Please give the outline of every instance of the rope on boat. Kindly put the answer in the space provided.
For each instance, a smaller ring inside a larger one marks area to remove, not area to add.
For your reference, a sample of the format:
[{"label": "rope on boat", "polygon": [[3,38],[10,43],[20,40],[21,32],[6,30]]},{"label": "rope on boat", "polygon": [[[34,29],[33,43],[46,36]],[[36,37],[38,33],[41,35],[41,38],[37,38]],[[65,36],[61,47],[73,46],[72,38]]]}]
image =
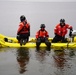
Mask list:
[{"label": "rope on boat", "polygon": [[67,48],[69,48],[69,44],[70,42],[67,43]]}]

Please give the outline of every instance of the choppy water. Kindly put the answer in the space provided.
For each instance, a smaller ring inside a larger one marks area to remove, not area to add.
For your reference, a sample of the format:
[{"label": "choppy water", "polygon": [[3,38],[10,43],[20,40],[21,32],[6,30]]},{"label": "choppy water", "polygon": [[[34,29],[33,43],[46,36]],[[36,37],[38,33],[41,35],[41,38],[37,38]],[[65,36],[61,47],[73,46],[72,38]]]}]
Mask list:
[{"label": "choppy water", "polygon": [[21,75],[19,74],[26,75],[76,75],[76,52],[75,48],[74,50],[66,50],[68,49],[64,50],[54,51],[54,49],[51,49],[51,51],[47,51],[47,49],[40,49],[40,51],[38,51],[34,48],[28,48],[30,49],[22,48],[0,48],[0,75]]}]

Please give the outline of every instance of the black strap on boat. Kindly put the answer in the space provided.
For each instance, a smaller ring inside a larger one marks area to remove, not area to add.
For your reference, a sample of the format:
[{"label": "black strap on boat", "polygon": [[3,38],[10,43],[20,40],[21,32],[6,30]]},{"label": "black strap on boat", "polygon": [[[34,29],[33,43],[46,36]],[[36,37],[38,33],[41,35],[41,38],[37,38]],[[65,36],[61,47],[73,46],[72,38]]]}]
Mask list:
[{"label": "black strap on boat", "polygon": [[69,48],[69,41],[67,44],[67,48]]},{"label": "black strap on boat", "polygon": [[4,40],[6,42],[8,42],[8,38],[5,37]]}]

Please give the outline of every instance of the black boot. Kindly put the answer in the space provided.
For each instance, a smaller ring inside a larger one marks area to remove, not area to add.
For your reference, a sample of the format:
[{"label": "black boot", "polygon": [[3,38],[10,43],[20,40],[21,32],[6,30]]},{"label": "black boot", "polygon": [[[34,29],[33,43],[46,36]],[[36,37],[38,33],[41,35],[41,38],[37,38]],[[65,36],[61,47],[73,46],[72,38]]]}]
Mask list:
[{"label": "black boot", "polygon": [[23,39],[20,40],[20,44],[22,47],[23,41]]}]

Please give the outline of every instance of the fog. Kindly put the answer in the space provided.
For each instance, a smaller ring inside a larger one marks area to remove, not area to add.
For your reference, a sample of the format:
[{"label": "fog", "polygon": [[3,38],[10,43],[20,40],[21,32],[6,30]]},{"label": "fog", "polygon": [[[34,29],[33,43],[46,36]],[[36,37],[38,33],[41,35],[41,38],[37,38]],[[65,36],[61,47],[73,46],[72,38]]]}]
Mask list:
[{"label": "fog", "polygon": [[11,36],[16,36],[17,31],[20,20],[21,19],[19,19],[21,15],[25,15],[27,19],[27,20],[30,24],[31,28],[31,36],[29,37],[35,37],[35,35],[38,29],[39,31],[40,27],[40,26],[43,22],[46,26],[46,29],[49,33],[50,37],[53,37],[54,35],[54,29],[55,27],[59,22],[61,18],[64,18],[66,23],[68,23],[68,24],[73,26],[73,29],[76,29],[75,26],[76,28],[75,22],[76,24],[76,2],[37,2],[31,1],[33,2],[26,1],[28,2],[24,1],[6,1],[2,0],[4,1],[0,1],[0,33],[4,35]]}]

